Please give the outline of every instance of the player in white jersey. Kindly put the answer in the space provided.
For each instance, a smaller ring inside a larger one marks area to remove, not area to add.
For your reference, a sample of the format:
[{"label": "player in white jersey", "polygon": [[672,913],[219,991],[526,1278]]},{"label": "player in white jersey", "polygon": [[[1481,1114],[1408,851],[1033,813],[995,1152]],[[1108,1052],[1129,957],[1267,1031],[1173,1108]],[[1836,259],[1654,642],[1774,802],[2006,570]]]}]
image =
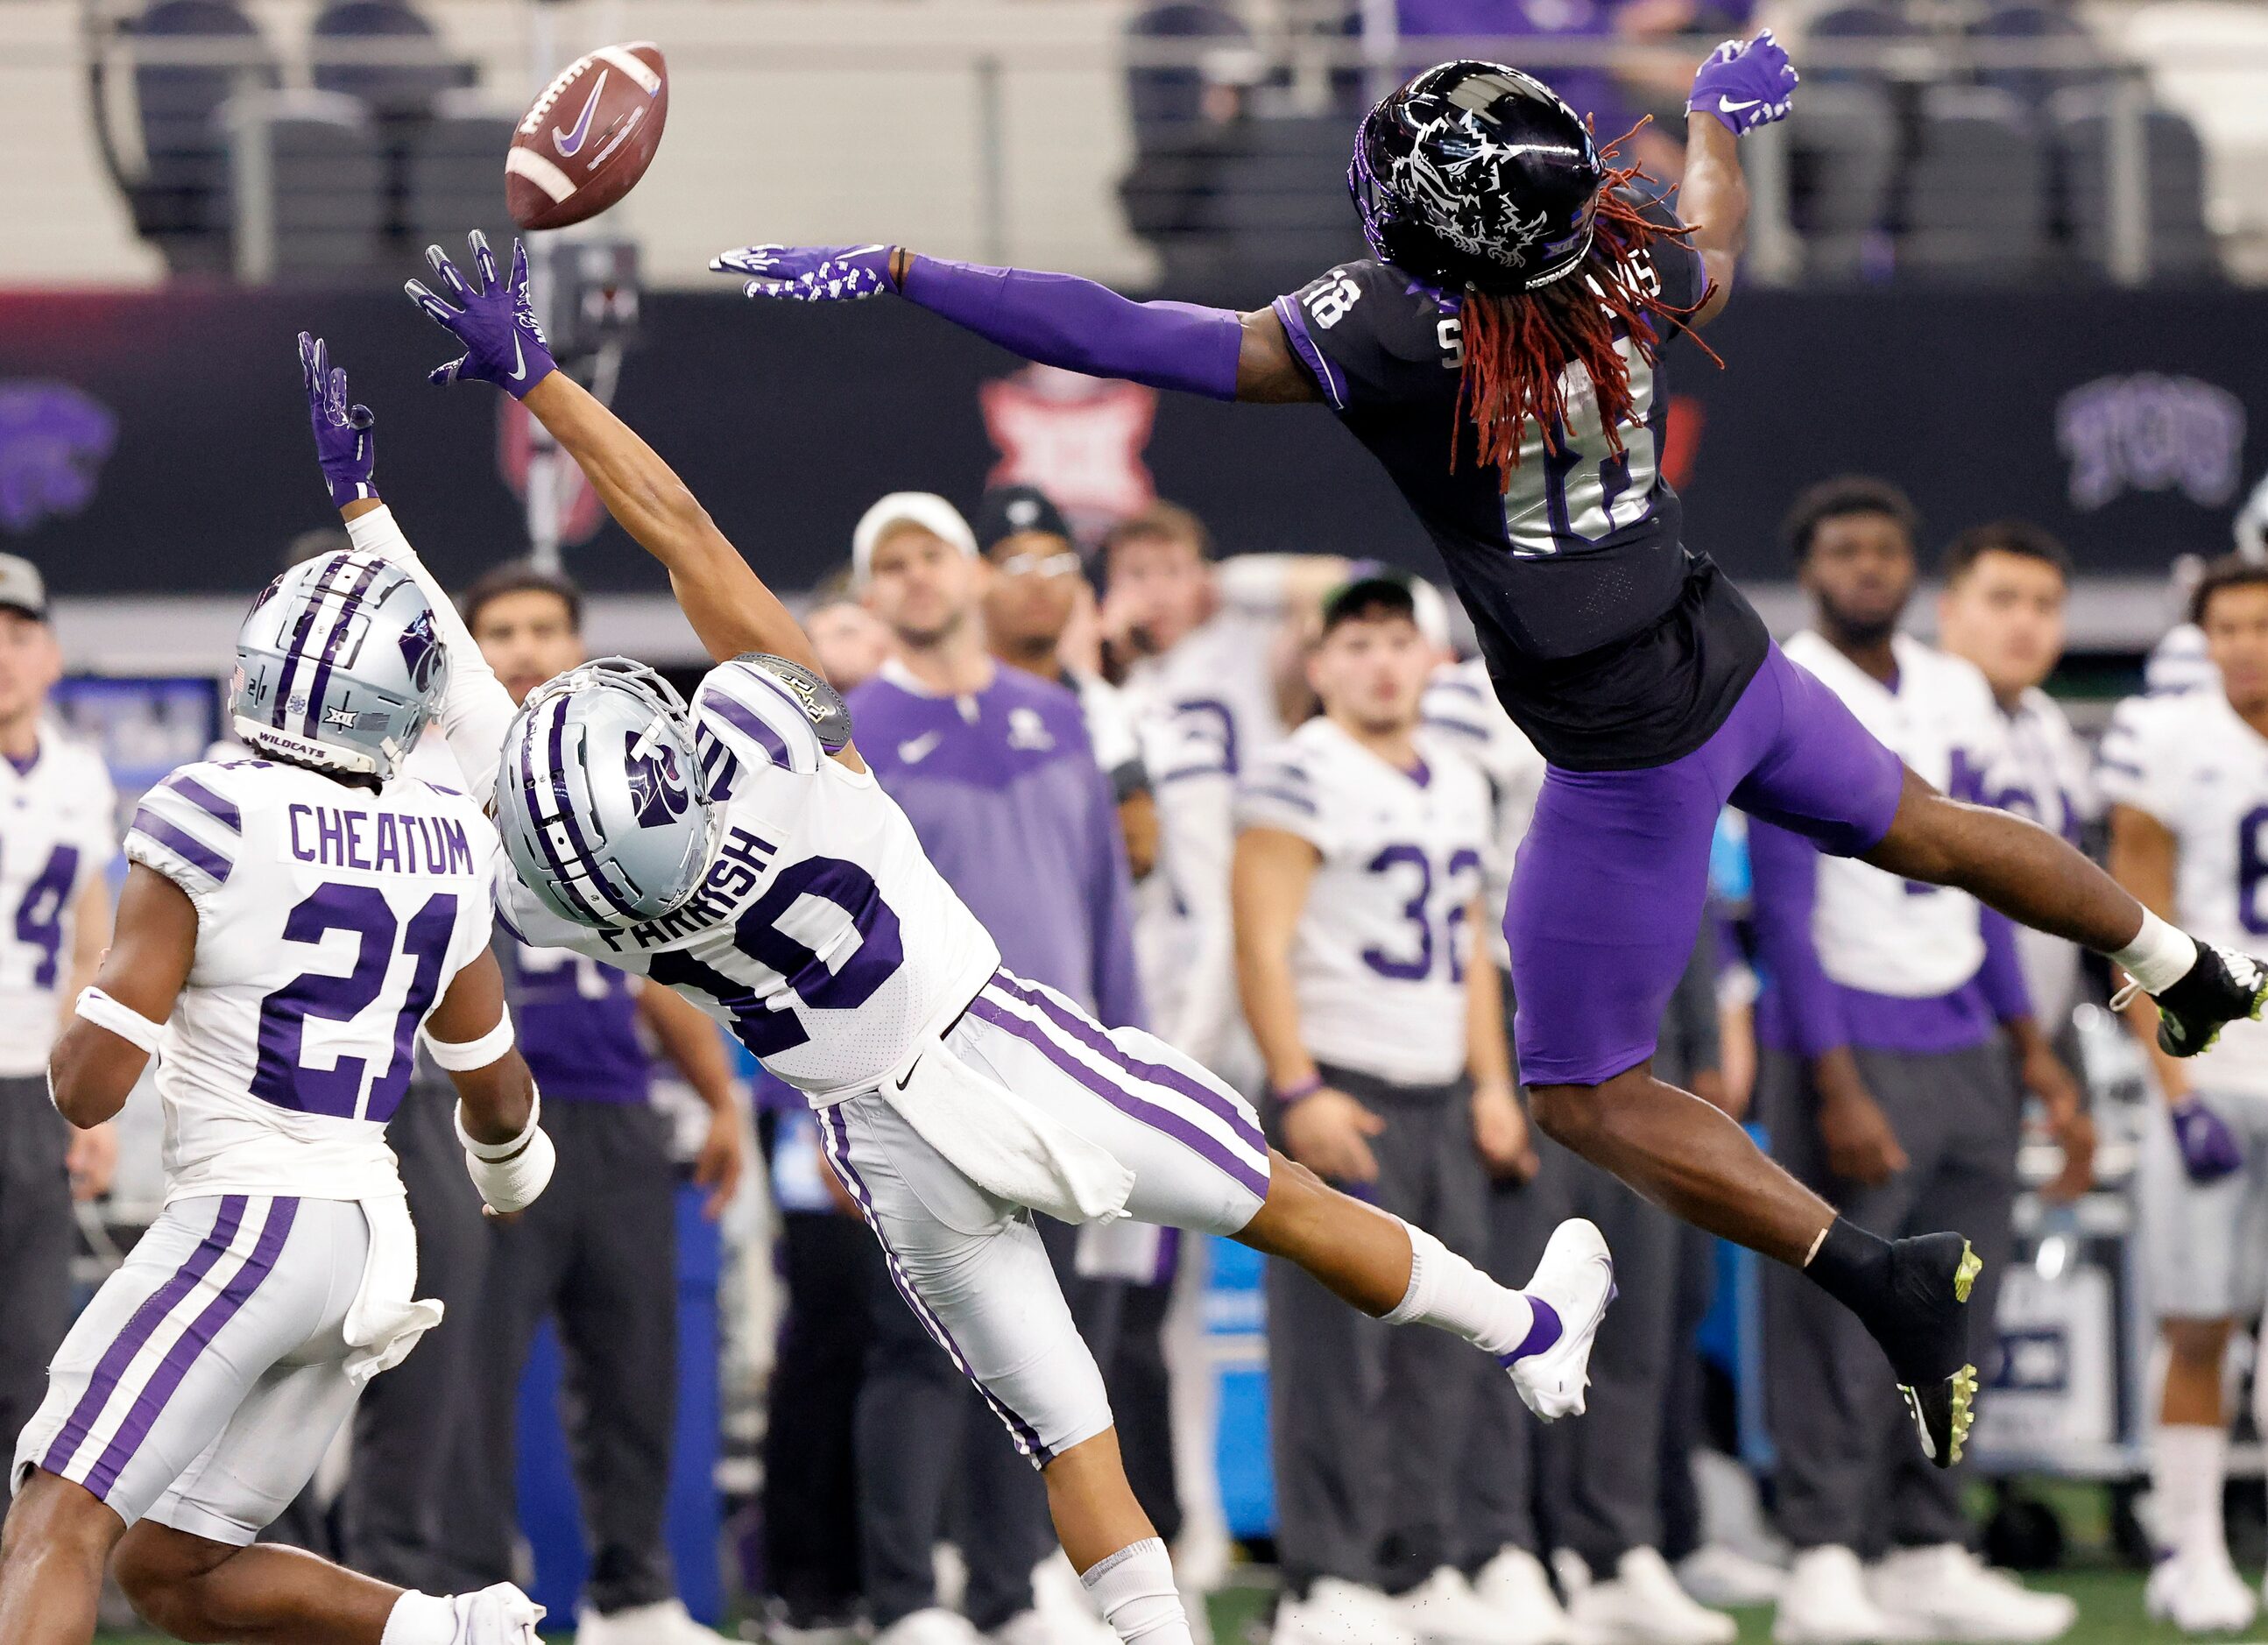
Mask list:
[{"label": "player in white jersey", "polygon": [[116,852],[115,798],[103,761],[92,750],[64,736],[48,716],[48,694],[62,672],[63,658],[48,622],[44,581],[29,561],[0,554],[0,1154],[8,1163],[0,1188],[0,1271],[9,1277],[9,1330],[0,1333],[0,1446],[10,1446],[42,1397],[48,1364],[70,1325],[74,1307],[70,1267],[78,1240],[70,1203],[106,1190],[116,1152],[112,1127],[77,1131],[63,1121],[45,1098],[44,1069],[67,1002],[91,979],[111,925],[106,869]]},{"label": "player in white jersey", "polygon": [[[2197,1633],[2245,1627],[2256,1609],[2251,1592],[2231,1569],[2220,1512],[2228,1438],[2222,1385],[2223,1353],[2235,1319],[2260,1314],[2268,1288],[2268,1024],[2235,1022],[2193,1062],[2167,1059],[2146,1031],[2153,1013],[2138,1008],[2132,1024],[2145,1040],[2168,1105],[2168,1120],[2147,1132],[2139,1183],[2140,1216],[2153,1296],[2167,1351],[2165,1380],[2151,1445],[2158,1535],[2168,1556],[2154,1569],[2148,1597],[2152,1612]],[[2218,676],[2214,687],[2131,699],[2120,706],[2102,746],[2097,778],[2111,814],[2111,869],[2134,896],[2216,941],[2256,943],[2268,929],[2268,568],[2230,559],[2213,567],[2198,587],[2192,610]]]},{"label": "player in white jersey", "polygon": [[[1571,1228],[1525,1295],[1496,1285],[1425,1233],[1337,1194],[1266,1149],[1250,1107],[1193,1063],[1140,1031],[1104,1031],[1070,1001],[998,969],[991,943],[922,856],[909,825],[850,744],[847,717],[793,620],[666,465],[613,415],[554,367],[526,298],[524,253],[505,282],[477,235],[475,287],[436,248],[428,256],[454,304],[413,283],[412,297],[467,349],[437,374],[507,386],[573,456],[617,520],[666,567],[687,616],[718,664],[687,715],[644,674],[598,665],[533,694],[519,714],[475,665],[452,679],[453,730],[463,760],[497,768],[497,812],[518,877],[503,900],[526,935],[641,968],[703,1004],[821,1110],[830,1159],[882,1241],[899,1289],[1042,1467],[1064,1547],[1122,1639],[1181,1645],[1191,1637],[1165,1552],[1125,1483],[1099,1371],[1074,1328],[1027,1207],[1082,1222],[1124,1215],[1222,1233],[1300,1262],[1355,1305],[1395,1323],[1432,1323],[1500,1355],[1532,1404],[1553,1416],[1579,1407],[1587,1346],[1612,1279],[1603,1245]],[[351,532],[424,576],[383,508],[349,520]],[[367,486],[368,468],[341,465],[347,481]],[[453,653],[469,644],[439,613]]]},{"label": "player in white jersey", "polygon": [[404,1357],[441,1311],[415,1298],[416,1245],[385,1128],[408,1083],[415,1035],[456,1079],[468,1169],[493,1211],[516,1213],[541,1192],[552,1162],[488,947],[494,832],[475,800],[397,775],[447,675],[424,596],[413,581],[367,554],[331,554],[288,570],[255,602],[240,636],[230,701],[236,733],[265,758],[183,766],[145,794],[126,842],[130,866],[113,944],[52,1054],[49,1089],[63,1118],[85,1127],[113,1115],[154,1054],[165,1116],[166,1208],[73,1326],[53,1365],[48,1396],[16,1444],[0,1570],[0,1636],[13,1645],[85,1645],[107,1562],[144,1619],[184,1640],[252,1639],[300,1645],[532,1645],[540,1610],[508,1584],[449,1598],[404,1591],[294,1550],[251,1545],[309,1480],[367,1379]]}]

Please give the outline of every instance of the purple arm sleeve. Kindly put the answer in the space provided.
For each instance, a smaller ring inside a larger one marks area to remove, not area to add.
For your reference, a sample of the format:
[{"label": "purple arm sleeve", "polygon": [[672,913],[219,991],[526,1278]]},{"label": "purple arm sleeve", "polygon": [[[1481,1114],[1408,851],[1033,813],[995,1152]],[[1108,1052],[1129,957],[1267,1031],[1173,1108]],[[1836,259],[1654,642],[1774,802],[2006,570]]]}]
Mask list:
[{"label": "purple arm sleeve", "polygon": [[2034,1010],[2021,968],[2013,922],[1996,910],[1980,906],[1980,927],[1984,944],[1984,958],[1977,979],[1996,1020],[2004,1024],[2034,1016]]},{"label": "purple arm sleeve", "polygon": [[1818,848],[1797,834],[1750,818],[1749,844],[1753,880],[1753,922],[1759,960],[1779,999],[1778,1007],[1795,1052],[1808,1061],[1849,1043],[1840,992],[1821,967],[1813,936]]},{"label": "purple arm sleeve", "polygon": [[913,257],[902,286],[904,297],[1027,359],[1098,377],[1118,378],[1226,400],[1235,398],[1241,325],[1233,312],[1172,302],[1136,303],[1092,281],[1059,274],[990,268],[919,255]]}]

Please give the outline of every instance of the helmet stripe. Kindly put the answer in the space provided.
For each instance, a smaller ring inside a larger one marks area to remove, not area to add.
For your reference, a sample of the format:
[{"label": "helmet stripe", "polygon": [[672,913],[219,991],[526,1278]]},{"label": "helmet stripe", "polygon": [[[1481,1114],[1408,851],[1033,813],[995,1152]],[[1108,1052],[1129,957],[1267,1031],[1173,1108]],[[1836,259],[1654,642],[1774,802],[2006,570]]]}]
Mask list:
[{"label": "helmet stripe", "polygon": [[307,697],[308,705],[303,733],[312,741],[320,741],[323,699],[330,682],[334,663],[356,612],[359,609],[363,596],[387,563],[374,558],[361,569],[360,576],[342,596],[338,612],[316,664]]},{"label": "helmet stripe", "polygon": [[273,729],[284,730],[291,681],[298,665],[302,650],[313,627],[321,594],[343,567],[351,563],[350,555],[341,554],[320,575],[316,585],[302,596],[303,602],[292,635],[284,649],[282,665],[278,673],[271,716]]},{"label": "helmet stripe", "polygon": [[[560,815],[568,834],[570,847],[595,891],[619,914],[634,920],[643,917],[636,907],[618,894],[600,872],[595,853],[585,841],[571,804],[561,805]],[[549,736],[549,760],[556,774],[563,768],[563,731],[568,708],[573,694],[563,694]]]},{"label": "helmet stripe", "polygon": [[[554,769],[539,783],[534,760],[540,733],[532,718],[522,722],[520,753],[522,800],[530,828],[563,895],[571,900],[588,919],[603,922],[606,916],[577,887],[557,850],[541,811],[540,796],[548,790],[556,802],[558,791],[557,772]],[[555,726],[565,710],[563,693],[552,703]]]}]

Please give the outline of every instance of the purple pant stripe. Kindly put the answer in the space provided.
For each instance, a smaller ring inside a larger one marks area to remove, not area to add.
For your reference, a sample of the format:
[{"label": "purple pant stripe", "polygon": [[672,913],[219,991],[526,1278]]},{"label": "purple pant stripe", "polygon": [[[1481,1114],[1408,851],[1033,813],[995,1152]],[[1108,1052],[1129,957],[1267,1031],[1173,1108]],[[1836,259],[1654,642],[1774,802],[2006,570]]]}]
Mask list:
[{"label": "purple pant stripe", "polygon": [[293,1223],[298,1202],[295,1198],[273,1199],[253,1252],[216,1296],[170,1347],[102,1455],[83,1482],[92,1494],[103,1499],[144,1442],[191,1366],[271,1272]]},{"label": "purple pant stripe", "polygon": [[1004,971],[996,973],[992,983],[1012,997],[1037,1010],[1069,1038],[1123,1071],[1131,1079],[1170,1091],[1196,1103],[1230,1126],[1263,1159],[1267,1158],[1267,1144],[1255,1116],[1233,1098],[1167,1064],[1142,1061],[1121,1047],[1095,1024],[1042,990]]},{"label": "purple pant stripe", "polygon": [[138,1308],[98,1362],[85,1392],[40,1465],[51,1472],[63,1476],[113,1393],[121,1377],[158,1327],[228,1250],[240,1229],[247,1205],[245,1195],[224,1196],[213,1226],[180,1269]]},{"label": "purple pant stripe", "polygon": [[1087,1066],[1053,1041],[1046,1032],[1001,1004],[982,995],[968,1008],[971,1014],[1012,1034],[1038,1051],[1087,1090],[1131,1118],[1180,1142],[1263,1200],[1268,1190],[1268,1175],[1240,1157],[1226,1146],[1161,1102]]},{"label": "purple pant stripe", "polygon": [[829,1154],[864,1214],[883,1252],[895,1287],[922,1324],[1007,1428],[1019,1449],[1043,1467],[1054,1456],[1035,1430],[993,1392],[977,1376],[941,1318],[923,1300],[882,1230],[871,1195],[850,1160],[847,1124],[839,1104],[821,1112],[821,1131]]}]

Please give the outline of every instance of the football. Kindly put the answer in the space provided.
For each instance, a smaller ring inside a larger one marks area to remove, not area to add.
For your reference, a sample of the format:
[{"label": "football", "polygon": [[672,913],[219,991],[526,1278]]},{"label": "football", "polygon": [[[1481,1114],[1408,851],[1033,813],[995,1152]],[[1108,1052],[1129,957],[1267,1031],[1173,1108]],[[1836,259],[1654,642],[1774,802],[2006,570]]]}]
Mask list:
[{"label": "football", "polygon": [[657,45],[644,41],[600,48],[571,63],[551,81],[516,127],[505,162],[507,204],[515,223],[526,231],[561,228],[594,217],[620,201],[643,177],[657,152],[667,112],[668,86],[665,58]]}]

